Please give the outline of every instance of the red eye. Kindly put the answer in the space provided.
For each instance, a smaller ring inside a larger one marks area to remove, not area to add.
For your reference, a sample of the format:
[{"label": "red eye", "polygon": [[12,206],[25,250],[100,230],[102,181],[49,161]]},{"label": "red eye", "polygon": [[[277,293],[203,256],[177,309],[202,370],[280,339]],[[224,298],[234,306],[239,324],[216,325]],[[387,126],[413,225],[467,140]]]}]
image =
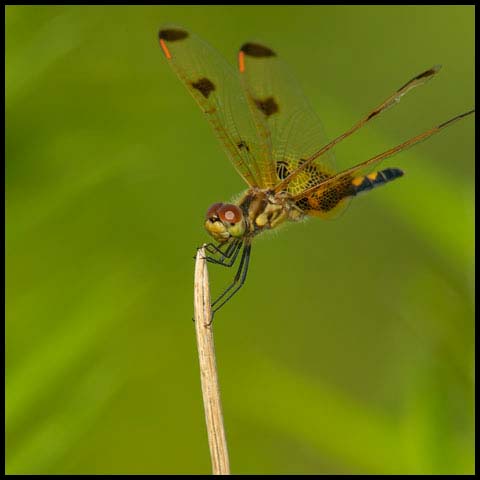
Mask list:
[{"label": "red eye", "polygon": [[223,204],[218,210],[218,215],[222,221],[230,223],[235,224],[241,221],[243,217],[242,211],[238,206],[230,204]]},{"label": "red eye", "polygon": [[213,217],[218,217],[219,215],[218,211],[221,206],[222,208],[223,204],[224,203],[216,203],[212,205],[211,205],[207,211],[206,215],[206,219],[209,219]]}]

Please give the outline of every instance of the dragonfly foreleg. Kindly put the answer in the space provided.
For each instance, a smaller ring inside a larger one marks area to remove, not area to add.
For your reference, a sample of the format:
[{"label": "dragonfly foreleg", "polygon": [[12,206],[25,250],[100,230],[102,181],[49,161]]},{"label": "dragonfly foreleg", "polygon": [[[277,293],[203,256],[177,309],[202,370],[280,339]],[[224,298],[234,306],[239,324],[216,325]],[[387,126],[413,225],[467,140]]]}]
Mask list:
[{"label": "dragonfly foreleg", "polygon": [[[213,254],[227,255],[227,253],[235,242],[231,242],[233,243],[220,243],[217,245],[213,243],[204,244],[205,249],[208,253]],[[225,252],[221,249],[225,247]]]},{"label": "dragonfly foreleg", "polygon": [[240,240],[236,240],[227,246],[224,252],[217,246],[213,244],[207,244],[206,249],[209,253],[217,254],[220,255],[219,258],[207,255],[206,260],[210,263],[221,265],[227,267],[231,267],[235,262],[242,245],[242,243]]}]

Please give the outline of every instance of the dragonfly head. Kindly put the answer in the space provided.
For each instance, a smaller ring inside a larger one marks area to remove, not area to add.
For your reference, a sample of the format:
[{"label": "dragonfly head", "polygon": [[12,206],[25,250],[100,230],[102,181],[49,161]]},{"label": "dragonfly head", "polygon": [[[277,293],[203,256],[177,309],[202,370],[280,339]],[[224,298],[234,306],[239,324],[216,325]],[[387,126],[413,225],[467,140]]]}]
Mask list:
[{"label": "dragonfly head", "polygon": [[238,238],[243,236],[245,231],[245,219],[242,210],[237,206],[232,204],[214,203],[208,210],[206,214],[205,227],[208,233],[216,240],[222,243],[228,241],[231,237]]}]

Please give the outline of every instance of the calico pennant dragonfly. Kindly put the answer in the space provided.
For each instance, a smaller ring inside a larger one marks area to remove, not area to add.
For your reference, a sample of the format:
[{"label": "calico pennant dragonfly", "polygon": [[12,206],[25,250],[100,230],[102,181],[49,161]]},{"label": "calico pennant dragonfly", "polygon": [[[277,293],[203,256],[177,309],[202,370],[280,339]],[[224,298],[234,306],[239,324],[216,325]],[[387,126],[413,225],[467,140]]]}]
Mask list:
[{"label": "calico pennant dragonfly", "polygon": [[287,221],[297,222],[308,216],[330,218],[342,211],[353,197],[401,177],[404,172],[398,168],[373,169],[383,160],[424,140],[474,112],[473,110],[458,115],[386,151],[343,171],[336,171],[332,151],[333,147],[394,105],[411,90],[426,83],[438,73],[440,66],[434,66],[415,76],[382,102],[344,133],[330,141],[325,139],[319,120],[274,50],[262,44],[249,42],[242,45],[238,54],[238,67],[237,72],[209,45],[191,32],[177,26],[164,26],[159,32],[159,40],[162,51],[175,72],[199,105],[225,149],[233,165],[249,188],[236,203],[215,203],[207,210],[204,226],[215,242],[206,245],[207,261],[230,268],[239,260],[238,268],[232,283],[212,303],[212,313],[218,311],[243,285],[247,275],[253,238],[264,231],[273,229]]}]

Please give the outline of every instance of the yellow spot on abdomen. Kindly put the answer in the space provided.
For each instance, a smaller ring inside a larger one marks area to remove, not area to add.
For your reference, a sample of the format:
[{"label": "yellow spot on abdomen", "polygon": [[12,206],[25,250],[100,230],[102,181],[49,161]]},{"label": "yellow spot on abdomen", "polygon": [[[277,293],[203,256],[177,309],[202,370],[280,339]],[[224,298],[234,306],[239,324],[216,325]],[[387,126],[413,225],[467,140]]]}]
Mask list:
[{"label": "yellow spot on abdomen", "polygon": [[356,187],[360,186],[362,183],[365,177],[357,177],[352,180],[352,185],[354,185]]}]

